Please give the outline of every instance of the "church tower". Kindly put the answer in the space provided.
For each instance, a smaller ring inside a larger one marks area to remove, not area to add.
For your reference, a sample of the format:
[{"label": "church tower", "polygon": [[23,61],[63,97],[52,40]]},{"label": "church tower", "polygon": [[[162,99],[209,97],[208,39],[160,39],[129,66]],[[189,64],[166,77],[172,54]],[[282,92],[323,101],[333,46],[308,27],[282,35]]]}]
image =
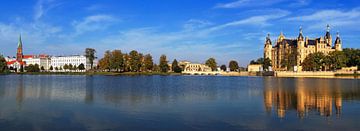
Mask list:
[{"label": "church tower", "polygon": [[17,61],[21,62],[23,58],[23,54],[22,43],[21,35],[20,34],[19,38],[17,52],[17,59],[16,57]]},{"label": "church tower", "polygon": [[339,32],[337,32],[337,36],[335,42],[335,50],[338,51],[342,51],[342,45],[341,40],[339,34]]},{"label": "church tower", "polygon": [[264,52],[264,59],[267,58],[269,58],[271,61],[272,57],[272,45],[270,37],[270,34],[268,34],[265,41]]}]

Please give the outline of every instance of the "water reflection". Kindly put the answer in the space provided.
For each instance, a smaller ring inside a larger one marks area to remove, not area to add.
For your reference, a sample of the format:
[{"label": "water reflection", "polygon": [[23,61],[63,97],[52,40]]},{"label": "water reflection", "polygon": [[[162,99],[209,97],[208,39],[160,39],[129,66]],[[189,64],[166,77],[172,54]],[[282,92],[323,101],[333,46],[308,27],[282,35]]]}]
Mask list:
[{"label": "water reflection", "polygon": [[353,85],[358,84],[358,81],[348,80],[324,79],[314,79],[298,78],[294,79],[288,78],[277,79],[269,78],[264,78],[264,104],[266,112],[270,115],[273,109],[279,118],[283,118],[286,116],[286,112],[292,110],[296,110],[299,118],[303,118],[307,116],[312,112],[315,112],[321,116],[327,117],[332,116],[334,112],[338,118],[340,117],[342,110],[343,103],[343,99],[349,100],[358,99],[359,97],[360,91],[358,87]]}]

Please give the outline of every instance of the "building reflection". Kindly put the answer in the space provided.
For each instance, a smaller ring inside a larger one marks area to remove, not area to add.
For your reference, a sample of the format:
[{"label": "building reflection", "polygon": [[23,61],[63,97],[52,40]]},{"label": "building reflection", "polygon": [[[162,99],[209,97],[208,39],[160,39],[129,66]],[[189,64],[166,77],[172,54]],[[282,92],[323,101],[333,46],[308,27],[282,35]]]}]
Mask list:
[{"label": "building reflection", "polygon": [[303,118],[307,116],[311,112],[315,112],[322,116],[328,117],[332,115],[333,111],[333,106],[335,109],[335,113],[338,118],[341,114],[342,104],[342,91],[339,83],[335,82],[329,82],[329,80],[319,79],[311,79],[297,78],[292,80],[287,78],[279,79],[265,78],[264,83],[264,104],[266,112],[271,115],[273,109],[279,118],[284,118],[287,111],[296,110],[299,118]]}]

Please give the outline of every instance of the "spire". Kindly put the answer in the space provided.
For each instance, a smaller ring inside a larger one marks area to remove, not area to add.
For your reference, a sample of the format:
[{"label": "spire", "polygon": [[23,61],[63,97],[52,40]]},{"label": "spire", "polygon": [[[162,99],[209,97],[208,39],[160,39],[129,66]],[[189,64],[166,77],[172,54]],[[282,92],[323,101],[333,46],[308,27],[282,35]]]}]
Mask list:
[{"label": "spire", "polygon": [[271,44],[270,34],[268,32],[266,39],[266,44]]},{"label": "spire", "polygon": [[298,40],[303,40],[304,39],[302,30],[302,26],[300,26],[299,33]]},{"label": "spire", "polygon": [[325,39],[331,39],[330,30],[330,26],[331,25],[327,24],[326,35],[325,34]]},{"label": "spire", "polygon": [[22,48],[22,43],[21,34],[19,35],[18,48]]},{"label": "spire", "polygon": [[335,44],[341,44],[341,40],[340,37],[339,32],[337,32],[337,36],[335,42]]},{"label": "spire", "polygon": [[337,37],[341,37],[339,35],[339,31],[337,31]]}]

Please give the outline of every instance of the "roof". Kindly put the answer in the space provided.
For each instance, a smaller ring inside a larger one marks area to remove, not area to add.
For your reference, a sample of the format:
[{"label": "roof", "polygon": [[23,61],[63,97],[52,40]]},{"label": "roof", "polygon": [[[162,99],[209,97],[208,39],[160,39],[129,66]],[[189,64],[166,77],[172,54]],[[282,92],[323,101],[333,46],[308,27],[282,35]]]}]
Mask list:
[{"label": "roof", "polygon": [[33,58],[36,56],[34,55],[23,55],[23,57],[24,59]]},{"label": "roof", "polygon": [[316,39],[312,40],[308,40],[306,44],[307,45],[316,45]]},{"label": "roof", "polygon": [[21,65],[25,65],[25,62],[21,61],[14,60],[12,61],[7,62],[7,65],[11,65],[17,62],[18,63]]}]

